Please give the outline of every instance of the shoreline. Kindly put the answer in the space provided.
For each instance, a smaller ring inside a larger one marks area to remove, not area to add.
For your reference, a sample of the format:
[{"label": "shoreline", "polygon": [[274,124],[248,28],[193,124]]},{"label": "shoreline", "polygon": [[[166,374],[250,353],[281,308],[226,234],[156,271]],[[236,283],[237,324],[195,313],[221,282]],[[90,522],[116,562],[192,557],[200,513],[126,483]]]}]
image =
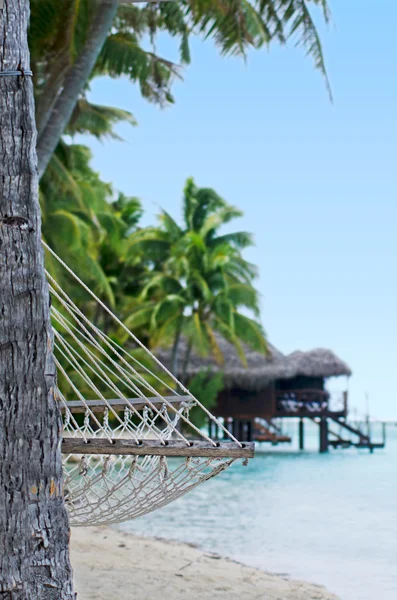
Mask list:
[{"label": "shoreline", "polygon": [[337,596],[327,591],[324,587],[304,581],[293,580],[288,577],[265,572],[227,558],[201,550],[194,545],[154,538],[145,538],[106,527],[91,527],[87,528],[72,528],[71,551],[78,600],[113,600],[118,597],[127,600],[149,600],[167,594],[169,600],[338,600]]}]

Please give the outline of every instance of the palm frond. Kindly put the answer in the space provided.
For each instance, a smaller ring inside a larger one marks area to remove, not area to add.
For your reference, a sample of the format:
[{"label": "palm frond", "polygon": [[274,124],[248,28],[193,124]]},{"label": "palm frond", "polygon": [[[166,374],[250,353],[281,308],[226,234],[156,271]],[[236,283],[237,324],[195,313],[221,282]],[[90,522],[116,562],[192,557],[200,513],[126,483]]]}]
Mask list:
[{"label": "palm frond", "polygon": [[218,364],[223,365],[224,363],[224,356],[219,345],[217,337],[215,333],[210,324],[206,321],[204,321],[204,325],[207,335],[210,344],[211,352],[215,359]]},{"label": "palm frond", "polygon": [[98,295],[106,300],[111,308],[115,308],[115,296],[109,279],[106,275],[98,261],[86,253],[83,258],[80,269],[84,273],[89,273],[94,289],[96,289]]},{"label": "palm frond", "polygon": [[161,226],[163,226],[173,240],[177,241],[182,234],[182,230],[176,222],[164,209],[158,217]]},{"label": "palm frond", "polygon": [[114,77],[127,76],[133,81],[139,83],[142,96],[150,101],[157,103],[163,106],[173,101],[170,89],[171,84],[175,78],[181,78],[180,70],[174,63],[145,50],[141,47],[135,34],[128,31],[120,31],[108,36],[100,54],[96,65],[95,74],[104,74]]},{"label": "palm frond", "polygon": [[83,201],[82,191],[71,171],[64,164],[57,154],[54,154],[49,164],[44,181],[43,180],[42,185],[45,189],[47,183],[57,190],[59,194],[67,194],[70,200],[72,199],[76,201],[77,205],[81,208],[85,208]]},{"label": "palm frond", "polygon": [[189,336],[196,350],[200,355],[205,356],[208,354],[209,348],[209,341],[207,335],[206,329],[203,324],[198,313],[194,312],[191,322],[191,326],[189,332]]},{"label": "palm frond", "polygon": [[133,331],[140,327],[148,325],[150,322],[153,311],[155,307],[155,302],[150,302],[145,304],[141,305],[127,317],[124,321],[125,326]]},{"label": "palm frond", "polygon": [[234,328],[232,328],[226,323],[222,319],[216,318],[214,320],[214,328],[230,343],[234,346],[243,366],[247,366],[247,360],[242,343],[236,334]]},{"label": "palm frond", "polygon": [[141,292],[140,297],[144,300],[148,298],[150,294],[158,291],[162,294],[167,296],[172,295],[170,296],[179,295],[182,291],[182,285],[175,277],[162,273],[155,274],[157,273],[151,272],[150,278],[148,282],[143,288]]},{"label": "palm frond", "polygon": [[62,242],[67,244],[70,251],[81,249],[83,242],[83,228],[87,227],[83,220],[73,213],[63,210],[56,210],[47,218],[47,227],[52,229],[59,238],[62,239]]},{"label": "palm frond", "polygon": [[114,130],[114,126],[123,121],[128,123],[133,126],[138,125],[133,115],[128,111],[112,107],[104,106],[93,104],[82,98],[77,103],[67,129],[67,133],[71,135],[78,133],[89,133],[98,139],[102,139],[108,137],[118,140],[123,140]]},{"label": "palm frond", "polygon": [[154,331],[151,332],[151,345],[154,349],[159,346],[165,346],[170,345],[175,337],[175,334],[178,328],[178,325],[180,321],[180,314],[173,314],[160,325],[156,327]]},{"label": "palm frond", "polygon": [[[307,5],[307,0],[291,0],[287,5],[283,17],[283,21],[289,29],[288,37],[297,37],[296,46],[302,46],[305,50],[307,55],[313,58],[315,66],[323,76],[330,99],[333,100],[332,91],[326,68],[322,45],[318,32]],[[330,19],[330,12],[326,0],[312,0],[312,3],[321,6],[325,20],[328,23]]]},{"label": "palm frond", "polygon": [[258,299],[258,293],[251,285],[242,283],[234,283],[227,288],[227,293],[233,304],[236,308],[243,307],[250,309],[259,318],[260,310]]},{"label": "palm frond", "polygon": [[210,240],[209,245],[212,246],[216,246],[224,244],[232,245],[241,250],[254,245],[253,235],[248,232],[241,231],[222,235]]},{"label": "palm frond", "polygon": [[157,327],[163,323],[171,318],[182,315],[185,304],[184,298],[176,294],[167,295],[164,299],[157,303],[151,315],[150,323],[152,331],[156,331]]},{"label": "palm frond", "polygon": [[209,236],[210,234],[214,234],[220,227],[228,223],[234,219],[238,218],[243,216],[243,212],[236,207],[230,206],[228,205],[221,208],[214,213],[209,215],[202,224],[200,232],[203,237]]},{"label": "palm frond", "polygon": [[268,353],[268,349],[265,335],[261,324],[240,313],[236,313],[234,318],[235,326],[235,332],[237,337],[244,342],[253,350],[264,354]]},{"label": "palm frond", "polygon": [[185,225],[187,229],[193,229],[193,223],[194,213],[196,206],[197,202],[196,197],[197,188],[195,184],[194,179],[191,177],[186,180],[183,192],[183,217]]}]

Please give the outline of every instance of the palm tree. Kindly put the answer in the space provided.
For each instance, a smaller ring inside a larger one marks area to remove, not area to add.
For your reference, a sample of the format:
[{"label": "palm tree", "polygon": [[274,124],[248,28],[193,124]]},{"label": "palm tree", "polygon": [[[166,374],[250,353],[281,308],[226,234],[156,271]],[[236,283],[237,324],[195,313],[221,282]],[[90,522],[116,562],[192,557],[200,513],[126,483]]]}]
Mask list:
[{"label": "palm tree", "polygon": [[[223,359],[217,340],[217,332],[234,344],[244,364],[245,360],[243,342],[261,352],[266,352],[266,343],[264,333],[258,320],[259,314],[258,294],[252,285],[258,270],[242,257],[242,251],[253,244],[251,235],[245,232],[221,233],[221,229],[235,218],[242,216],[241,211],[225,202],[213,189],[198,188],[192,179],[188,179],[184,190],[183,203],[183,227],[178,224],[165,210],[159,216],[160,223],[158,227],[150,227],[137,231],[130,236],[127,257],[134,256],[137,250],[143,251],[153,266],[148,275],[148,280],[140,295],[140,303],[125,321],[130,328],[146,326],[153,346],[173,343],[172,366],[174,372],[178,372],[177,358],[181,335],[189,339],[182,372],[186,368],[193,345],[202,353],[210,351],[220,363]],[[243,313],[247,308],[254,318]]]},{"label": "palm tree", "polygon": [[[214,39],[222,55],[246,55],[250,48],[258,49],[275,42],[283,44],[292,37],[313,57],[316,67],[324,76],[328,85],[321,43],[308,6],[319,5],[325,20],[329,20],[328,0],[231,0],[226,3],[222,0],[184,0],[177,2],[150,3],[142,8],[138,5],[117,0],[31,0],[32,15],[30,37],[35,86],[39,100],[37,104],[39,172],[43,174],[49,161],[68,125],[79,101],[87,102],[85,96],[90,80],[97,75],[126,76],[140,85],[142,96],[163,106],[173,101],[171,86],[175,77],[180,77],[180,70],[175,64],[156,55],[156,38],[159,33],[166,32],[180,40],[180,62],[185,65],[190,61],[189,38],[195,34]],[[144,41],[149,37],[152,43],[151,51],[143,50]]]},{"label": "palm tree", "polygon": [[[139,257],[136,257],[134,265],[124,265],[124,257],[128,236],[136,226],[142,213],[142,208],[138,199],[115,193],[111,185],[102,181],[99,176],[90,166],[91,153],[87,147],[73,144],[69,145],[61,141],[40,184],[40,197],[43,223],[42,230],[44,239],[71,267],[100,298],[112,308],[124,302],[124,294],[139,294]],[[89,301],[89,297],[80,286],[76,286],[74,282],[48,253],[46,257],[47,268],[79,306],[85,309],[89,316],[97,320],[98,314],[91,314]]]},{"label": "palm tree", "polygon": [[[88,283],[96,293],[110,305],[114,307],[114,295],[109,281],[98,262],[98,248],[104,233],[101,223],[101,215],[106,214],[108,218],[112,218],[111,207],[107,201],[112,192],[111,187],[100,181],[98,176],[89,168],[89,150],[83,146],[73,145],[69,146],[61,142],[41,183],[40,196],[43,224],[42,228],[43,238]],[[83,297],[71,280],[65,279],[65,274],[57,268],[57,264],[48,253],[46,257],[47,268],[60,282],[68,293],[73,295],[74,291],[78,294],[76,301],[81,302]]]}]

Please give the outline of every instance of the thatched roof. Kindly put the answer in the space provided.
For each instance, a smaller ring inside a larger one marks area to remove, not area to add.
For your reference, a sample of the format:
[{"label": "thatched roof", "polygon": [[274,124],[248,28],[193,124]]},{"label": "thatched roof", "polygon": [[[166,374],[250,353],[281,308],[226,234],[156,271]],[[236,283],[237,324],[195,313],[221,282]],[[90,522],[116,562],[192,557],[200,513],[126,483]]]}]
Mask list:
[{"label": "thatched roof", "polygon": [[288,355],[287,359],[294,367],[298,375],[303,375],[309,377],[322,377],[326,378],[334,376],[339,376],[343,375],[348,376],[352,374],[348,365],[344,362],[329,349],[318,348],[307,352],[296,351]]},{"label": "thatched roof", "polygon": [[[307,352],[297,351],[285,356],[269,343],[269,355],[265,356],[246,347],[245,352],[248,366],[243,365],[236,351],[235,347],[224,339],[219,336],[218,343],[224,358],[224,365],[218,364],[212,356],[201,357],[196,351],[192,350],[186,371],[186,378],[189,379],[203,369],[208,369],[213,372],[223,371],[225,379],[225,384],[228,388],[237,387],[248,390],[258,390],[278,379],[290,379],[300,375],[303,376],[314,377],[351,376],[351,371],[347,364],[337,357],[331,350],[323,349],[317,349]],[[181,340],[178,355],[178,378],[182,377],[184,362],[186,356],[187,344],[185,340]],[[171,368],[171,350],[160,350],[157,354],[159,359],[169,368]]]}]

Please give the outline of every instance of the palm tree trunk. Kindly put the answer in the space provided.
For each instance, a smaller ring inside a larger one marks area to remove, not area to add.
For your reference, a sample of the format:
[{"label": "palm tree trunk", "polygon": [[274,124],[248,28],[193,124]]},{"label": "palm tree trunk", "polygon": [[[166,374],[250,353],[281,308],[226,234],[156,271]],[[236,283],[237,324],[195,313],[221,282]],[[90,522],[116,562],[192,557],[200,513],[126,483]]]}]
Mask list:
[{"label": "palm tree trunk", "polygon": [[181,379],[184,384],[186,384],[186,376],[191,354],[193,346],[193,341],[190,337],[185,355],[182,370]]},{"label": "palm tree trunk", "polygon": [[172,374],[178,377],[179,359],[179,346],[181,337],[182,329],[183,317],[181,317],[178,323],[173,345],[171,357],[171,370]]},{"label": "palm tree trunk", "polygon": [[[44,272],[39,203],[33,92],[32,80],[28,77],[0,77],[0,146],[2,158],[0,164],[0,458],[0,600],[71,600],[75,598],[69,554],[69,523],[63,499],[62,463],[60,450],[62,433],[60,413],[55,395],[56,372],[52,354],[52,333],[49,314],[49,294]],[[27,38],[29,0],[6,0],[0,14],[0,71],[30,68]]]},{"label": "palm tree trunk", "polygon": [[54,105],[49,119],[40,136],[38,143],[38,159],[39,177],[42,176],[71,117],[79,97],[91,74],[115,17],[119,3],[118,0],[97,0],[97,6],[94,19],[87,39],[84,46],[83,50],[66,76],[63,84],[63,88]]},{"label": "palm tree trunk", "polygon": [[65,55],[52,65],[52,69],[49,75],[42,92],[36,105],[36,123],[39,137],[41,136],[51,117],[53,108],[60,92],[62,88],[65,77],[69,68],[66,57]]},{"label": "palm tree trunk", "polygon": [[36,125],[39,138],[46,126],[51,115],[52,109],[57,99],[59,94],[62,90],[65,77],[71,65],[71,49],[73,42],[73,36],[75,32],[75,22],[78,11],[78,6],[81,0],[69,0],[64,8],[64,19],[62,31],[59,32],[57,43],[62,49],[50,65],[48,74],[40,95],[39,102],[36,102]]}]

